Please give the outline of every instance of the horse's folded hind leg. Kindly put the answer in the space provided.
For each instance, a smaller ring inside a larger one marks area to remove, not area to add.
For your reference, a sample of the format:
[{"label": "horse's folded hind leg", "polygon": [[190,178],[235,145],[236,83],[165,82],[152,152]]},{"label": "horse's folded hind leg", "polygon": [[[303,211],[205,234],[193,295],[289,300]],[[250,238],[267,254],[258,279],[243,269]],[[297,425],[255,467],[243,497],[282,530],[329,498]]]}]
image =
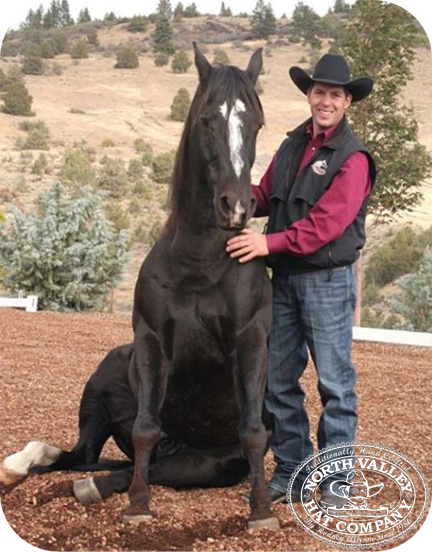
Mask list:
[{"label": "horse's folded hind leg", "polygon": [[36,441],[31,441],[21,451],[9,456],[5,459],[0,467],[0,488],[4,488],[12,487],[16,485],[27,477],[31,469],[36,466],[50,466],[55,463],[62,453],[61,449]]},{"label": "horse's folded hind leg", "polygon": [[115,493],[124,493],[129,489],[133,475],[133,467],[127,469],[118,471],[105,476],[98,476],[76,481],[73,487],[73,491],[76,498],[80,503],[86,506],[95,503],[100,502],[105,500]]}]

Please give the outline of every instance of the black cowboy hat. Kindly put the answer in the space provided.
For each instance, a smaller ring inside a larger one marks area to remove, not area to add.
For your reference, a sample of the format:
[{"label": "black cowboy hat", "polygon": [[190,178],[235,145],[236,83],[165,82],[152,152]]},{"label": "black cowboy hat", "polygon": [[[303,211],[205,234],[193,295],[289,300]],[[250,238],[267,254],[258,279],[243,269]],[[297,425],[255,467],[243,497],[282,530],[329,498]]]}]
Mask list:
[{"label": "black cowboy hat", "polygon": [[373,82],[371,78],[365,76],[350,80],[351,79],[349,66],[343,56],[336,54],[324,54],[316,65],[312,77],[298,66],[291,67],[289,71],[290,77],[299,89],[305,94],[313,83],[319,83],[342,86],[352,95],[352,101],[355,102],[364,99],[371,91],[373,87]]}]

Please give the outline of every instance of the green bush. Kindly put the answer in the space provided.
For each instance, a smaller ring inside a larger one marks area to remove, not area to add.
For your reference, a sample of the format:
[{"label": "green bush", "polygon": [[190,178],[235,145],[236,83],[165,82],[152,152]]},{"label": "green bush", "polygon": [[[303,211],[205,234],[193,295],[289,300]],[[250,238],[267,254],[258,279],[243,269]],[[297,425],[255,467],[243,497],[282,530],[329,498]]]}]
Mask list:
[{"label": "green bush", "polygon": [[256,82],[255,87],[256,92],[258,95],[262,95],[264,92],[264,87],[259,77]]},{"label": "green bush", "polygon": [[192,64],[192,62],[187,52],[183,51],[179,51],[174,55],[171,66],[174,73],[186,73]]},{"label": "green bush", "polygon": [[116,232],[120,232],[129,228],[130,228],[130,220],[129,216],[122,207],[120,203],[116,199],[111,201],[105,202],[104,207],[104,211],[107,218],[113,225]]},{"label": "green bush", "polygon": [[114,68],[126,68],[131,69],[139,67],[139,60],[136,51],[131,46],[122,47],[118,52],[116,56],[117,62],[114,66]]},{"label": "green bush", "polygon": [[227,54],[223,49],[217,48],[214,52],[213,64],[228,65],[230,64],[230,60]]},{"label": "green bush", "polygon": [[134,147],[136,152],[139,153],[151,153],[152,151],[152,145],[141,138],[139,138],[134,141]]},{"label": "green bush", "polygon": [[98,184],[101,189],[108,192],[111,197],[118,198],[123,197],[128,185],[128,179],[124,164],[124,163],[121,159],[111,158],[107,157],[104,161],[98,176]]},{"label": "green bush", "polygon": [[48,191],[40,195],[35,209],[27,214],[15,208],[5,224],[0,224],[0,281],[5,288],[13,292],[21,290],[28,294],[36,294],[39,299],[39,308],[47,310],[74,310],[81,311],[101,308],[107,295],[120,279],[127,256],[128,236],[125,232],[115,233],[103,212],[101,195],[88,188],[84,188],[78,199],[72,199],[66,196],[65,189],[57,183]]},{"label": "green bush", "polygon": [[191,102],[190,94],[186,88],[180,88],[175,96],[171,105],[171,109],[170,116],[172,120],[179,121],[184,121],[188,114]]},{"label": "green bush", "polygon": [[152,247],[160,237],[164,226],[162,222],[158,221],[157,221],[152,224],[152,225],[146,236],[146,240],[149,246]]},{"label": "green bush", "polygon": [[365,284],[369,285],[374,282],[378,287],[382,287],[394,281],[405,274],[411,273],[418,269],[423,252],[427,245],[432,245],[432,226],[429,230],[417,233],[409,226],[398,231],[393,237],[371,254],[365,272]]},{"label": "green bush", "polygon": [[0,67],[0,91],[2,91],[6,85],[7,83],[7,79],[6,75],[2,69]]},{"label": "green bush", "polygon": [[133,197],[130,202],[129,205],[129,212],[134,215],[139,213],[141,209],[141,203],[137,197]]},{"label": "green bush", "polygon": [[93,168],[90,153],[83,147],[77,147],[75,148],[69,148],[66,152],[62,162],[62,166],[59,175],[62,182],[79,188],[86,185],[92,185],[96,179],[96,174]]},{"label": "green bush", "polygon": [[18,116],[32,116],[35,114],[31,111],[31,107],[33,99],[22,80],[17,80],[10,82],[6,86],[2,98],[4,103],[1,107],[1,111],[8,114]]},{"label": "green bush", "polygon": [[143,166],[140,160],[138,159],[134,159],[129,162],[128,169],[127,173],[129,177],[130,178],[134,180],[142,178],[144,173],[143,170]]},{"label": "green bush", "polygon": [[133,194],[139,196],[143,199],[150,200],[151,198],[151,192],[149,186],[142,180],[138,180],[135,184],[132,191]]},{"label": "green bush", "polygon": [[157,67],[166,66],[169,62],[169,57],[168,55],[163,53],[158,53],[154,58],[154,65]]},{"label": "green bush", "polygon": [[52,31],[51,40],[51,44],[54,51],[55,55],[67,53],[68,52],[69,44],[68,36],[67,32],[63,29],[57,29]]},{"label": "green bush", "polygon": [[88,30],[86,34],[88,42],[88,43],[97,48],[100,46],[100,41],[98,35],[97,28],[93,27]]},{"label": "green bush", "polygon": [[31,173],[36,175],[41,176],[44,174],[49,173],[48,161],[46,155],[42,153],[41,153],[36,160],[35,160],[31,169]]},{"label": "green bush", "polygon": [[172,151],[159,154],[154,157],[152,164],[152,176],[153,180],[157,183],[167,183],[170,181],[174,167],[175,152]]},{"label": "green bush", "polygon": [[115,143],[113,139],[111,138],[105,138],[101,143],[101,147],[106,148],[110,148],[115,147]]},{"label": "green bush", "polygon": [[432,332],[432,248],[426,247],[421,259],[417,270],[400,278],[397,282],[398,287],[403,293],[394,300],[393,306],[397,313],[401,314],[408,324],[405,329],[423,332]]},{"label": "green bush", "polygon": [[28,56],[24,58],[22,66],[22,72],[27,75],[43,75],[45,68],[44,63],[41,57],[37,56]]},{"label": "green bush", "polygon": [[148,18],[144,16],[134,16],[129,23],[127,27],[126,27],[128,31],[133,33],[138,32],[145,32],[148,26]]},{"label": "green bush", "polygon": [[41,43],[40,48],[40,54],[42,58],[47,59],[53,59],[55,56],[55,51],[52,40],[46,40]]},{"label": "green bush", "polygon": [[381,298],[380,291],[379,293],[380,288],[373,282],[371,282],[363,287],[362,292],[362,304],[366,306],[371,306],[379,302]]},{"label": "green bush", "polygon": [[27,137],[24,141],[20,140],[17,143],[18,148],[22,150],[50,150],[50,136],[49,129],[43,121],[36,121],[34,122],[24,122],[19,125],[19,128],[28,132]]},{"label": "green bush", "polygon": [[145,166],[151,166],[153,162],[154,158],[152,153],[150,152],[144,152],[141,158],[142,165]]},{"label": "green bush", "polygon": [[89,57],[89,52],[88,41],[83,38],[74,44],[70,52],[70,55],[72,59],[84,59]]}]

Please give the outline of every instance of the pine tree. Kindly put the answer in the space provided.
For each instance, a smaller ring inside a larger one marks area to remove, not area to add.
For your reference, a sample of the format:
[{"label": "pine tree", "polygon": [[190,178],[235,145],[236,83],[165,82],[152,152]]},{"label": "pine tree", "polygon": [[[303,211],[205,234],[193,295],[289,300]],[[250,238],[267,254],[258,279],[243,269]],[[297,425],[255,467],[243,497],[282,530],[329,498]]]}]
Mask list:
[{"label": "pine tree", "polygon": [[[421,186],[432,170],[432,160],[426,149],[418,140],[418,125],[413,108],[409,108],[402,104],[400,98],[403,88],[413,78],[412,68],[415,57],[415,48],[419,41],[419,28],[415,19],[403,9],[391,3],[384,3],[377,0],[358,0],[353,9],[350,20],[346,23],[340,41],[336,42],[337,49],[347,58],[353,75],[369,75],[374,81],[374,88],[371,94],[359,103],[351,106],[349,112],[350,124],[355,133],[374,156],[379,172],[369,204],[369,213],[375,216],[375,223],[391,222],[400,212],[412,210],[422,197]],[[356,266],[357,304],[354,323],[360,326],[361,298],[361,280],[362,266],[360,258]]]},{"label": "pine tree", "polygon": [[60,184],[55,184],[50,190],[39,197],[36,209],[27,214],[16,208],[6,223],[0,224],[0,252],[1,280],[4,287],[14,292],[19,290],[38,295],[40,308],[50,310],[77,310],[100,309],[105,298],[112,288],[120,279],[126,258],[128,239],[126,232],[115,233],[111,224],[106,221],[102,206],[102,195],[89,187],[82,189],[79,197],[75,199],[66,197],[65,190]]},{"label": "pine tree", "polygon": [[195,3],[193,3],[189,5],[184,9],[184,17],[191,18],[197,17],[200,15],[198,11],[197,7]]},{"label": "pine tree", "polygon": [[225,2],[222,2],[219,15],[222,17],[230,17],[232,16],[232,12],[230,8],[229,7],[225,7]]},{"label": "pine tree", "polygon": [[74,24],[74,22],[70,14],[70,9],[69,5],[68,0],[62,0],[60,5],[59,3],[59,26],[64,27],[69,26]]},{"label": "pine tree", "polygon": [[432,332],[432,252],[430,248],[426,248],[419,268],[417,272],[404,276],[397,281],[398,286],[402,292],[401,296],[393,301],[393,306],[396,312],[402,315],[409,325],[406,329],[411,330],[425,332]]},{"label": "pine tree", "polygon": [[80,11],[78,17],[78,23],[83,23],[90,22],[92,21],[90,13],[87,7],[81,10]]},{"label": "pine tree", "polygon": [[292,17],[291,35],[294,40],[303,39],[304,44],[308,44],[313,49],[319,50],[322,44],[319,38],[320,31],[319,27],[320,17],[312,8],[300,1],[295,6]]},{"label": "pine tree", "polygon": [[252,33],[255,38],[265,39],[275,32],[276,28],[276,19],[273,13],[273,10],[270,3],[266,5],[263,0],[258,0],[253,12],[252,19]]},{"label": "pine tree", "polygon": [[155,29],[152,35],[153,43],[153,51],[156,53],[161,53],[169,55],[173,54],[175,50],[174,45],[172,39],[172,30],[171,26],[167,17],[160,14],[157,19]]},{"label": "pine tree", "polygon": [[51,4],[49,9],[44,16],[43,21],[43,26],[45,29],[56,28],[61,26],[61,6],[59,1],[52,0]]},{"label": "pine tree", "polygon": [[181,21],[184,15],[184,8],[182,3],[180,2],[179,2],[174,10],[173,17],[175,22],[176,21]]},{"label": "pine tree", "polygon": [[164,16],[169,20],[172,18],[173,14],[171,5],[170,0],[159,0],[158,9],[157,7],[157,12],[160,16]]},{"label": "pine tree", "polygon": [[412,69],[415,58],[415,48],[419,41],[419,30],[416,20],[404,10],[394,4],[381,2],[377,0],[358,0],[354,8],[354,16],[346,28],[338,48],[349,61],[352,73],[356,75],[368,74],[374,81],[374,91],[359,104],[351,106],[349,113],[352,129],[368,148],[375,158],[379,171],[377,182],[372,195],[369,210],[377,218],[377,222],[390,222],[401,212],[412,210],[422,197],[421,186],[431,173],[432,161],[426,149],[418,140],[418,125],[414,109],[401,104],[402,89],[413,78]]},{"label": "pine tree", "polygon": [[335,13],[347,13],[351,10],[351,6],[344,0],[335,0],[333,11]]}]

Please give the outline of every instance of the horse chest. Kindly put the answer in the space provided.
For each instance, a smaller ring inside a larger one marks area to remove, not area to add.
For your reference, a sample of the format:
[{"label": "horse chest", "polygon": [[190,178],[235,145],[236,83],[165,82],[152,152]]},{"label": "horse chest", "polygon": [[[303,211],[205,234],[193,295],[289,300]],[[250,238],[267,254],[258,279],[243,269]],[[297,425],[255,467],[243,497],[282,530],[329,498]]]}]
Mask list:
[{"label": "horse chest", "polygon": [[225,364],[230,355],[235,347],[235,336],[236,330],[234,316],[218,290],[214,289],[212,293],[200,294],[183,294],[176,297],[167,308],[165,315],[165,321],[163,325],[163,343],[166,356],[170,359],[173,369],[178,370],[182,366],[199,363],[204,364]]}]

